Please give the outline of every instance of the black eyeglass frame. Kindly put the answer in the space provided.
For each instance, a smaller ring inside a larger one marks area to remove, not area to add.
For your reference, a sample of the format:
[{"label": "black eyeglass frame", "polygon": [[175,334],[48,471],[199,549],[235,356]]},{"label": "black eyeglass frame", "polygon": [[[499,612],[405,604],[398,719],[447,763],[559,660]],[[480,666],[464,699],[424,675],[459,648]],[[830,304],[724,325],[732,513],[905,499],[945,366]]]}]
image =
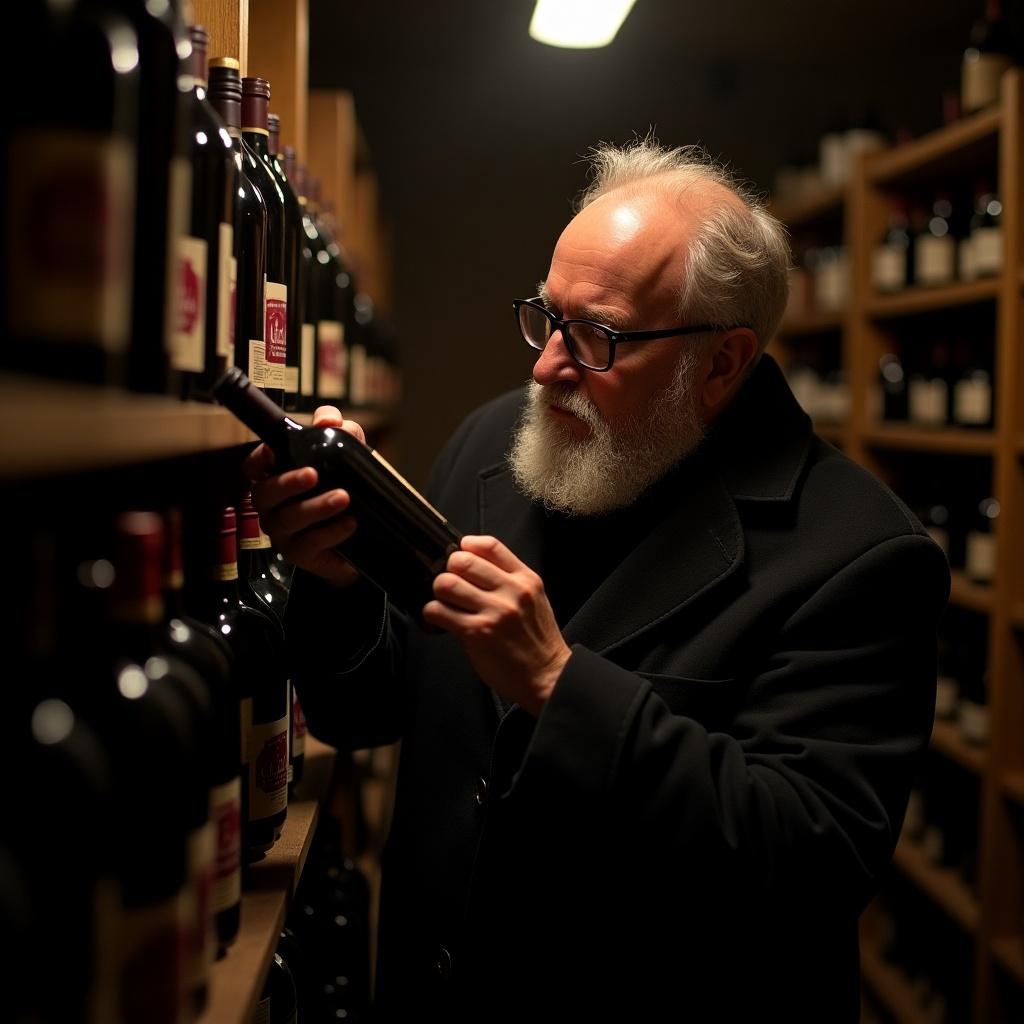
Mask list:
[{"label": "black eyeglass frame", "polygon": [[[533,343],[524,333],[520,313],[522,306],[529,306],[541,313],[553,326],[552,336],[556,330],[561,331],[566,348],[573,359],[582,368],[595,372],[608,372],[614,363],[616,345],[621,342],[651,341],[686,335],[736,329],[748,325],[735,325],[728,327],[705,324],[655,330],[621,332],[594,321],[582,319],[559,319],[537,299],[513,299],[512,304],[516,324],[523,339],[534,351],[543,352],[547,342],[540,346]],[[593,366],[583,362],[577,354],[571,332],[568,328],[575,324],[595,328],[607,335],[609,344],[607,365]]]}]

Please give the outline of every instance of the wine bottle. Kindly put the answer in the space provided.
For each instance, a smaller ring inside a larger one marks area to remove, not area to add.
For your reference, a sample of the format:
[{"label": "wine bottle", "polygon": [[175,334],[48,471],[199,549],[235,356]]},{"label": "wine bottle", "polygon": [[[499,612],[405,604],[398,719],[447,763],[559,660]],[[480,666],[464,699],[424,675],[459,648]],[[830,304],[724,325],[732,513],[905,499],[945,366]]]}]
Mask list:
[{"label": "wine bottle", "polygon": [[246,77],[242,80],[242,126],[243,152],[248,174],[257,184],[267,207],[266,278],[264,296],[264,344],[262,352],[257,345],[250,354],[249,369],[250,379],[261,385],[275,402],[282,405],[287,351],[288,298],[288,237],[284,194],[270,165],[267,120],[271,86],[264,78]]},{"label": "wine bottle", "polygon": [[275,952],[264,987],[255,1011],[254,1021],[264,1024],[297,1024],[298,1019],[297,1000],[297,992],[294,978],[287,964],[280,954]]},{"label": "wine bottle", "polygon": [[939,286],[949,284],[954,280],[956,271],[956,242],[951,229],[953,206],[947,194],[941,193],[936,195],[931,208],[931,214],[914,240],[914,258],[915,284],[923,286]]},{"label": "wine bottle", "polygon": [[[282,827],[287,815],[287,700],[286,677],[281,658],[280,627],[266,615],[246,605],[240,595],[236,548],[237,522],[234,508],[221,512],[210,581],[204,593],[200,618],[218,630],[232,649],[241,701],[243,849],[246,860],[257,860],[274,845],[275,828]],[[275,403],[261,395],[272,409]]]},{"label": "wine bottle", "polygon": [[338,549],[361,573],[386,592],[390,600],[412,616],[419,616],[425,603],[432,599],[432,579],[445,568],[449,554],[459,547],[460,535],[378,453],[342,430],[331,428],[303,428],[260,394],[237,368],[229,370],[215,388],[216,397],[273,449],[279,470],[308,465],[317,469],[321,491],[343,486],[351,494],[351,509],[359,524],[356,533]]},{"label": "wine bottle", "polygon": [[138,61],[125,58],[139,46],[130,20],[80,4],[15,4],[5,12],[11,39],[28,40],[61,72],[34,75],[30,88],[20,89],[5,118],[4,141],[7,157],[0,166],[0,236],[4,250],[2,279],[4,340],[0,353],[3,364],[14,369],[99,384],[124,385],[131,333],[135,191],[137,163],[136,133],[140,95]]},{"label": "wine bottle", "polygon": [[240,921],[241,871],[240,851],[241,807],[241,776],[240,699],[237,689],[233,654],[227,642],[208,625],[186,614],[183,598],[183,566],[180,510],[173,508],[166,513],[167,535],[164,572],[165,621],[166,642],[175,655],[195,670],[206,686],[211,711],[213,740],[210,750],[209,820],[213,825],[215,845],[210,900],[218,949],[222,952],[236,939]]},{"label": "wine bottle", "polygon": [[891,205],[888,223],[883,237],[872,253],[871,276],[874,289],[880,293],[894,293],[902,290],[908,285],[908,251],[910,244],[909,225],[905,201],[895,199]]},{"label": "wine bottle", "polygon": [[286,272],[289,297],[287,323],[287,349],[285,367],[284,408],[288,411],[298,411],[300,404],[300,387],[302,344],[302,327],[304,322],[305,268],[302,252],[304,240],[302,208],[282,162],[283,155],[279,145],[280,119],[276,114],[268,114],[269,147],[270,165],[284,196],[286,245]]},{"label": "wine bottle", "polygon": [[879,389],[880,399],[876,410],[877,418],[887,422],[905,423],[909,417],[909,401],[906,374],[899,345],[894,343],[892,351],[883,354],[879,362]]},{"label": "wine bottle", "polygon": [[971,218],[969,236],[962,245],[966,245],[968,254],[967,265],[967,279],[996,276],[1001,273],[1003,264],[1002,203],[987,181],[980,181],[976,188],[974,211]]},{"label": "wine bottle", "polygon": [[250,352],[258,351],[264,343],[265,319],[264,297],[266,276],[267,226],[267,207],[258,185],[249,174],[249,162],[252,158],[243,144],[241,130],[241,111],[242,89],[238,62],[232,58],[217,58],[209,62],[210,87],[209,94],[211,102],[225,123],[232,141],[237,177],[232,278],[231,322],[229,332],[233,365],[249,367]]},{"label": "wine bottle", "polygon": [[189,235],[182,244],[182,258],[179,262],[176,365],[185,372],[185,396],[209,402],[212,385],[233,362],[233,350],[230,343],[232,283],[231,265],[234,249],[235,194],[239,180],[231,136],[208,99],[207,31],[198,25],[189,28],[192,46],[191,69],[194,85],[190,109],[191,118],[192,196]]},{"label": "wine bottle", "polygon": [[963,54],[961,76],[961,103],[964,114],[968,114],[998,102],[1000,97],[1000,82],[1003,74],[1014,62],[1014,52],[1008,26],[1003,16],[1001,0],[986,0],[985,16],[975,22],[972,28],[969,43]]},{"label": "wine bottle", "polygon": [[985,497],[978,503],[973,525],[968,532],[966,540],[965,571],[970,581],[981,584],[991,584],[994,580],[996,565],[996,532],[998,519],[1001,509],[1000,503],[993,497]]},{"label": "wine bottle", "polygon": [[929,354],[911,371],[908,389],[909,418],[915,425],[934,428],[946,426],[951,421],[949,372],[950,360],[948,345],[940,339],[932,345]]},{"label": "wine bottle", "polygon": [[303,411],[312,411],[316,406],[319,393],[319,340],[318,336],[321,308],[324,304],[322,279],[325,273],[324,266],[330,262],[330,257],[309,204],[307,184],[308,178],[305,168],[299,166],[294,177],[302,214],[303,240],[302,256],[305,273],[304,314],[301,344],[300,403]]},{"label": "wine bottle", "polygon": [[953,421],[956,426],[971,429],[990,429],[993,424],[993,390],[991,373],[968,344],[962,342],[957,348],[957,377],[953,391]]}]

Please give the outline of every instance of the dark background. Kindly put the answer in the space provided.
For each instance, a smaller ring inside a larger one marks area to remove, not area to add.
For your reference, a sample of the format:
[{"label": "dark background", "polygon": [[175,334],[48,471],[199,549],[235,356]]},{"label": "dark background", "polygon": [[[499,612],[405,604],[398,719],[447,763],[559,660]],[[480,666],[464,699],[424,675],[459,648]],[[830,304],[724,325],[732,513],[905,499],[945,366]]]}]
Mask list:
[{"label": "dark background", "polygon": [[[394,323],[399,333],[405,395],[397,419],[399,458],[410,479],[423,484],[436,453],[463,416],[482,401],[527,379],[532,362],[512,323],[510,299],[530,295],[546,273],[551,250],[587,177],[580,157],[597,141],[623,142],[652,128],[664,144],[701,143],[761,190],[769,191],[776,168],[794,156],[815,159],[818,137],[841,115],[856,117],[873,104],[885,129],[924,132],[940,125],[944,89],[958,90],[962,51],[984,0],[638,0],[611,47],[571,51],[535,43],[527,34],[534,0],[310,0],[310,86],[351,89],[380,181],[381,205],[394,230]],[[1013,27],[1020,22],[1019,0],[1006,3]]]}]

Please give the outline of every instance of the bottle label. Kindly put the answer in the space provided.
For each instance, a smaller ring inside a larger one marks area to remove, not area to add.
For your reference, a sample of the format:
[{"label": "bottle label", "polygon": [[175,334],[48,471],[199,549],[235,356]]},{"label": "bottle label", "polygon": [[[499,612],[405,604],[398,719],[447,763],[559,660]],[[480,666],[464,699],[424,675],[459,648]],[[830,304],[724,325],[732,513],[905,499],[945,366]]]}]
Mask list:
[{"label": "bottle label", "polygon": [[214,956],[213,907],[212,900],[217,840],[214,824],[210,821],[189,835],[187,842],[189,897],[191,902],[190,943],[188,952],[187,971],[190,988],[195,989],[201,987],[207,979]]},{"label": "bottle label", "polygon": [[275,721],[267,723],[255,723],[250,726],[246,745],[248,754],[249,786],[249,820],[256,820],[275,816],[287,807],[288,728],[288,715]]},{"label": "bottle label", "polygon": [[346,369],[346,354],[344,342],[344,325],[336,321],[320,321],[317,326],[319,385],[319,397],[326,399],[340,399],[345,397]]},{"label": "bottle label", "polygon": [[301,332],[300,393],[304,396],[312,396],[314,392],[314,360],[316,352],[315,347],[315,325],[303,323]]},{"label": "bottle label", "polygon": [[237,264],[233,255],[233,226],[222,222],[219,226],[218,281],[217,304],[217,338],[216,351],[218,356],[232,362],[234,341],[234,298]]},{"label": "bottle label", "polygon": [[267,280],[265,287],[265,323],[264,328],[265,350],[265,386],[269,389],[283,389],[285,385],[285,365],[287,350],[287,285]]},{"label": "bottle label", "polygon": [[959,694],[959,683],[954,677],[940,675],[937,681],[935,707],[935,717],[943,719],[951,719],[956,717]]},{"label": "bottle label", "polygon": [[299,366],[286,366],[284,372],[284,388],[287,393],[292,394],[299,394]]},{"label": "bottle label", "polygon": [[7,295],[17,299],[6,304],[9,328],[16,335],[28,335],[41,341],[76,342],[111,352],[125,352],[130,340],[136,159],[129,141],[84,133],[26,132],[12,139],[6,155],[7,182],[5,199]]},{"label": "bottle label", "polygon": [[351,353],[351,399],[354,405],[364,405],[367,400],[367,366],[366,351],[363,345],[353,345]]},{"label": "bottle label", "polygon": [[[167,262],[166,296],[177,296],[179,292],[179,246],[181,239],[187,236],[191,203],[192,174],[190,162],[182,156],[171,157],[169,168],[169,184],[167,218],[168,257]],[[173,367],[178,368],[178,331],[179,311],[177,301],[167,301],[166,306],[164,343],[169,362]],[[202,304],[205,319],[205,300]],[[205,273],[203,280],[205,287]]]},{"label": "bottle label", "polygon": [[991,384],[985,380],[964,379],[958,382],[954,389],[954,416],[957,423],[970,426],[985,425],[990,421],[992,393]]},{"label": "bottle label", "polygon": [[954,279],[956,247],[954,239],[948,235],[938,237],[931,235],[922,235],[917,238],[915,245],[915,273],[916,283],[923,285],[940,285],[948,283]]},{"label": "bottle label", "polygon": [[1003,74],[1011,65],[1011,59],[1006,55],[991,53],[982,53],[976,51],[965,53],[962,69],[962,89],[961,98],[963,111],[968,112],[979,110],[998,101],[1000,96],[1000,81]]},{"label": "bottle label", "polygon": [[175,295],[176,319],[171,344],[171,364],[175,369],[197,373],[202,372],[205,366],[206,288],[208,264],[208,247],[205,240],[186,235],[176,238],[176,286]]},{"label": "bottle label", "polygon": [[232,255],[230,265],[230,291],[229,314],[229,342],[228,357],[233,363],[236,337],[237,293],[237,259]]},{"label": "bottle label", "polygon": [[912,422],[926,426],[940,426],[945,424],[947,420],[948,396],[948,387],[945,381],[939,378],[911,380],[908,395],[910,418]]},{"label": "bottle label", "polygon": [[906,287],[906,250],[900,246],[892,245],[881,245],[876,247],[872,255],[872,282],[876,290],[880,292],[896,292]]},{"label": "bottle label", "polygon": [[122,1019],[167,1024],[179,1024],[183,1010],[183,997],[186,990],[185,975],[185,956],[188,945],[188,909],[184,886],[178,893],[159,904],[124,910],[123,919],[120,976],[120,996]]},{"label": "bottle label", "polygon": [[214,913],[229,909],[239,902],[241,891],[241,778],[236,778],[211,790],[211,801],[210,818],[216,828],[216,852],[211,903]]},{"label": "bottle label", "polygon": [[293,686],[292,691],[292,721],[291,728],[293,756],[304,755],[306,743],[307,725],[302,707],[296,691]]},{"label": "bottle label", "polygon": [[975,228],[969,239],[972,256],[971,260],[974,276],[988,276],[997,275],[1001,272],[1003,263],[1003,235],[1002,228],[997,226]]},{"label": "bottle label", "polygon": [[961,732],[965,740],[973,744],[983,744],[989,741],[989,710],[987,705],[974,702],[963,698],[960,703],[959,714],[959,723]]},{"label": "bottle label", "polygon": [[248,375],[252,383],[262,388],[267,388],[267,366],[265,356],[265,346],[262,340],[257,339],[249,341],[249,356]]},{"label": "bottle label", "polygon": [[972,531],[967,535],[966,546],[965,569],[969,578],[977,582],[988,583],[994,580],[996,547],[994,535],[977,531]]}]

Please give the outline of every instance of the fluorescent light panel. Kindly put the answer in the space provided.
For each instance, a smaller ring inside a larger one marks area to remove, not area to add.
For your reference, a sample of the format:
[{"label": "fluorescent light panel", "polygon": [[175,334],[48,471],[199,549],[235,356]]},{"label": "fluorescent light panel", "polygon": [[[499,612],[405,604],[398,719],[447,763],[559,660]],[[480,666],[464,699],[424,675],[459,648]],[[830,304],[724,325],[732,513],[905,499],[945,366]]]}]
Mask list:
[{"label": "fluorescent light panel", "polygon": [[597,48],[611,43],[634,4],[636,0],[537,0],[529,31],[530,36],[540,42],[550,45],[571,48]]}]

